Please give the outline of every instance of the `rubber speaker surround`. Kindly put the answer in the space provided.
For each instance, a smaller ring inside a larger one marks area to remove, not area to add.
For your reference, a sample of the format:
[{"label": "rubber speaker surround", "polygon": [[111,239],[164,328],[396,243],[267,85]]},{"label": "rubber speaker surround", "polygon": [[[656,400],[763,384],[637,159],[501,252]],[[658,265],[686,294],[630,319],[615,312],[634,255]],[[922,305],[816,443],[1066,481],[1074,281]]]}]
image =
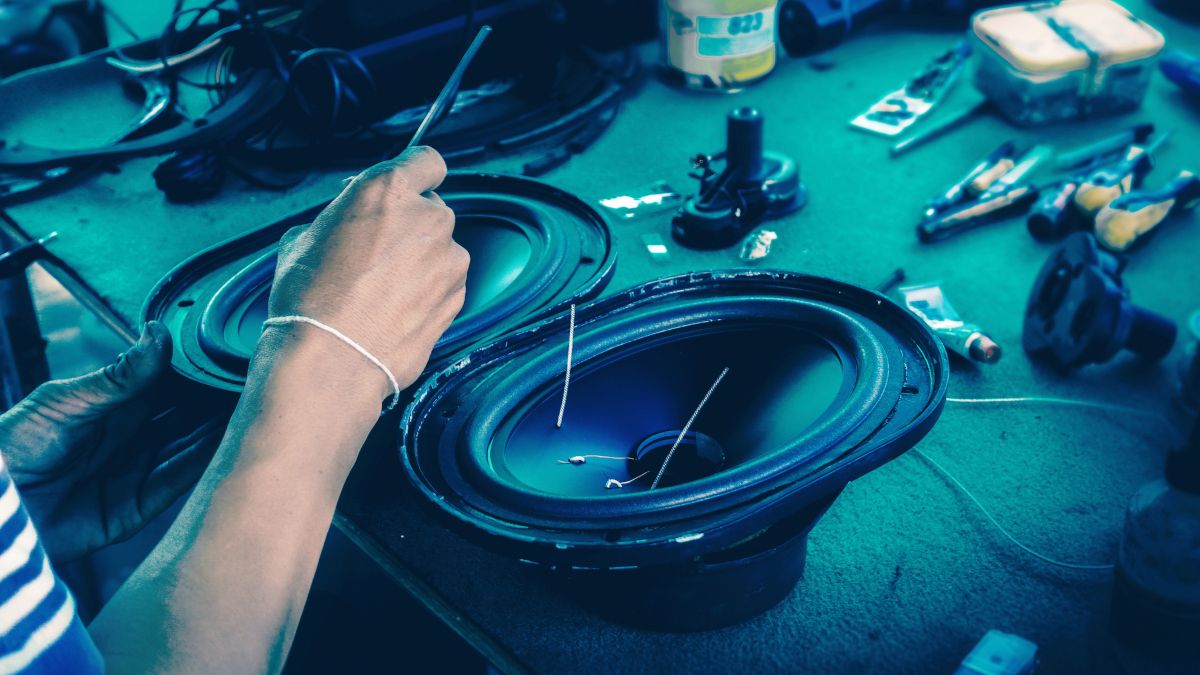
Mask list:
[{"label": "rubber speaker surround", "polygon": [[[568,316],[563,313],[481,347],[425,381],[404,413],[400,454],[408,479],[446,521],[482,545],[553,572],[553,578],[595,610],[622,621],[660,630],[698,630],[734,623],[767,609],[789,593],[803,569],[806,534],[845,484],[899,455],[920,440],[939,416],[946,393],[948,366],[944,347],[917,318],[877,293],[827,279],[785,272],[737,270],[680,276],[652,282],[578,308],[570,389],[562,429],[556,428],[567,349]],[[697,418],[657,490],[648,488],[668,449],[660,439],[674,438],[724,367],[730,370]],[[608,480],[633,481],[620,488],[607,488]]]},{"label": "rubber speaker surround", "polygon": [[[487,174],[451,173],[437,192],[456,213],[455,239],[473,255],[464,308],[434,349],[430,367],[466,348],[598,294],[610,280],[616,261],[607,223],[594,209],[567,193],[530,179]],[[181,264],[157,284],[142,309],[142,319],[164,321],[175,339],[174,367],[186,377],[214,387],[236,391],[243,386],[248,364],[266,317],[266,305],[274,272],[278,239],[292,226],[309,222],[325,207],[323,203],[254,232],[204,251]]]}]

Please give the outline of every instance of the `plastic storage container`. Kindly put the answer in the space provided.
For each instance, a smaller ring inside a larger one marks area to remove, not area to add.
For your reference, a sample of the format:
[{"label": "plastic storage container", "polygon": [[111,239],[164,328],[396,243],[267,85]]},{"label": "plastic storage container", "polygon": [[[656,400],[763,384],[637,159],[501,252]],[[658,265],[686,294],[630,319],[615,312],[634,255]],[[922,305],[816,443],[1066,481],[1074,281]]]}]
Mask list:
[{"label": "plastic storage container", "polygon": [[1155,61],[1164,44],[1163,35],[1111,0],[1064,0],[1060,3],[1027,3],[978,12],[973,18],[970,33],[977,56],[974,85],[1004,114],[1017,124],[1036,125],[1089,115],[1113,113],[1137,108],[1144,96]]}]

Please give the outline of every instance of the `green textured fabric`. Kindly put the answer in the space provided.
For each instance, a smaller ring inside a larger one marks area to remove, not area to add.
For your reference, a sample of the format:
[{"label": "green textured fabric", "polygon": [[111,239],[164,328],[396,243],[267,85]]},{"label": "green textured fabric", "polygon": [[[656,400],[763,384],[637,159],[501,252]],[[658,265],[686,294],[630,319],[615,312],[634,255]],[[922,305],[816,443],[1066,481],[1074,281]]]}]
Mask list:
[{"label": "green textured fabric", "polygon": [[[356,476],[342,503],[341,516],[391,569],[418,579],[414,587],[483,649],[545,672],[949,672],[990,627],[1019,634],[1040,644],[1044,672],[1080,672],[1109,647],[1103,632],[1111,574],[1057,569],[1027,555],[1002,538],[965,497],[912,453],[851,484],[811,535],[806,578],[779,607],[742,625],[705,634],[667,635],[634,631],[599,620],[545,587],[533,572],[464,542],[435,524],[400,480],[394,456],[369,457],[375,481]],[[940,280],[961,315],[982,325],[1007,351],[991,368],[956,364],[950,388],[953,397],[1064,396],[1155,408],[1167,407],[1184,341],[1163,362],[1147,363],[1126,354],[1066,377],[1031,363],[1020,348],[1021,317],[1032,280],[1052,247],[1032,241],[1020,220],[996,224],[935,245],[920,245],[912,231],[924,202],[1007,137],[1066,149],[1143,120],[1174,131],[1150,180],[1157,185],[1198,161],[1200,106],[1156,74],[1145,106],[1134,114],[1031,130],[1014,129],[999,119],[983,118],[899,159],[888,158],[889,141],[850,129],[846,122],[953,42],[956,33],[908,24],[872,28],[826,55],[835,67],[820,71],[799,60],[784,60],[767,82],[735,96],[698,95],[649,81],[592,148],[545,178],[590,200],[620,194],[660,179],[686,190],[690,156],[722,148],[725,113],[734,106],[757,105],[766,117],[766,147],[796,157],[812,198],[804,210],[775,224],[780,237],[767,264],[871,286],[900,265],[913,281]],[[1101,563],[1112,561],[1126,502],[1137,486],[1160,475],[1168,437],[1164,426],[1081,409],[1025,404],[968,407],[951,403],[920,448],[962,479],[1017,537],[1039,551],[1066,562]],[[28,234],[61,233],[52,250],[131,323],[150,288],[172,266],[204,247],[263,224],[336,191],[341,174],[322,174],[284,195],[229,188],[216,200],[193,206],[167,205],[148,176],[157,160],[146,159],[9,212]],[[1200,223],[1190,216],[1171,222],[1130,262],[1126,276],[1137,302],[1182,322],[1200,303]],[[614,224],[620,255],[614,289],[670,273],[737,265],[736,252],[692,253],[671,243],[665,217]],[[1128,2],[1179,47],[1200,49],[1200,30],[1173,22],[1138,2]],[[672,246],[669,264],[655,264],[639,242],[643,233],[658,233]],[[966,82],[942,107],[948,112],[968,97]],[[488,170],[515,170],[526,157],[490,163]]]}]

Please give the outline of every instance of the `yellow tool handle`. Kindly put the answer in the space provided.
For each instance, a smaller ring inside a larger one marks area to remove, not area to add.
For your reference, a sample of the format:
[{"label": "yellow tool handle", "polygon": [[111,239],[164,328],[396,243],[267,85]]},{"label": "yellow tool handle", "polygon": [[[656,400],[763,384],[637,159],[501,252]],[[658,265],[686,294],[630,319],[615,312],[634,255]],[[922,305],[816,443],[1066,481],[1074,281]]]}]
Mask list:
[{"label": "yellow tool handle", "polygon": [[1075,194],[1074,201],[1080,213],[1090,218],[1118,197],[1135,188],[1139,171],[1144,174],[1143,163],[1149,161],[1149,156],[1139,160],[1146,151],[1142,146],[1132,146],[1123,161],[1114,167],[1103,168],[1094,172],[1084,180]]},{"label": "yellow tool handle", "polygon": [[1096,217],[1095,232],[1098,241],[1109,250],[1125,251],[1136,241],[1153,230],[1171,214],[1194,206],[1200,199],[1200,178],[1189,171],[1182,171],[1175,179],[1159,190],[1130,192],[1119,197],[1100,210]]}]

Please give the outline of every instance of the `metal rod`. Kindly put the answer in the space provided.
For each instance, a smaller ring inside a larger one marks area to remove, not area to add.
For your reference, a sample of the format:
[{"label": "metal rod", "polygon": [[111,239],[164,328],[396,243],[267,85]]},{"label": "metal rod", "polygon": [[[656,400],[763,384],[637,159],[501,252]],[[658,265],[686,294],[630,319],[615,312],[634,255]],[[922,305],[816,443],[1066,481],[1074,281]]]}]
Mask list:
[{"label": "metal rod", "polygon": [[428,111],[407,145],[406,150],[420,144],[423,137],[445,114],[451,107],[456,97],[464,75],[467,68],[493,29],[489,26],[484,24],[480,29]]},{"label": "metal rod", "polygon": [[670,462],[676,450],[700,412],[706,404],[717,387],[730,370],[729,367],[725,367],[713,383],[681,431],[669,451],[649,489],[655,489],[663,477]]},{"label": "metal rod", "polygon": [[940,119],[931,122],[923,129],[919,130],[909,137],[895,144],[891,149],[891,155],[895,157],[924,144],[941,136],[966,121],[975,117],[987,109],[988,103],[985,99],[974,104],[954,112]]},{"label": "metal rod", "polygon": [[902,282],[906,279],[906,271],[902,268],[897,268],[880,282],[875,287],[876,292],[883,294],[887,293],[898,284]]}]

